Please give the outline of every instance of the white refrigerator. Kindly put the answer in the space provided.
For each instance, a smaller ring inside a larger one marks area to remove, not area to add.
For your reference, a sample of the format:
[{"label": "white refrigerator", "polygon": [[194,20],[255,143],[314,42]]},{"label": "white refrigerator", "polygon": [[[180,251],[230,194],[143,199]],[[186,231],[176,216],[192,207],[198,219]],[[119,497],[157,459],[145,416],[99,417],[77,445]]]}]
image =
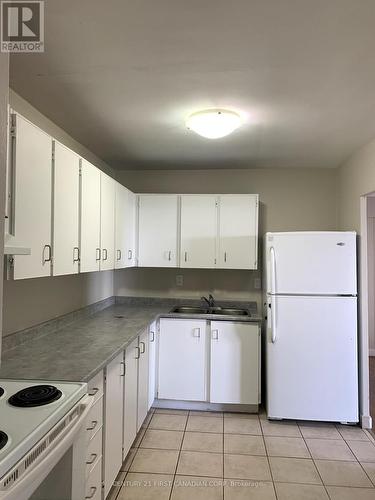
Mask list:
[{"label": "white refrigerator", "polygon": [[358,369],[357,334],[356,234],[352,232],[279,232],[265,234],[264,244],[267,322],[266,348],[267,376],[267,414],[270,419],[294,419],[351,423],[358,422]]}]

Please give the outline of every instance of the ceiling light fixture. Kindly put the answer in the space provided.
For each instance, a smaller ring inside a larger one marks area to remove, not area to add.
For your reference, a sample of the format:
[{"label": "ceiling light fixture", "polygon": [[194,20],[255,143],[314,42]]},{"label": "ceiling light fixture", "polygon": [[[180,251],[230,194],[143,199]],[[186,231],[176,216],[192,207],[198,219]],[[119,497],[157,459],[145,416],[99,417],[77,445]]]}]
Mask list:
[{"label": "ceiling light fixture", "polygon": [[233,111],[222,109],[208,109],[191,114],[186,121],[187,128],[206,138],[213,139],[224,137],[230,134],[243,123],[239,114]]}]

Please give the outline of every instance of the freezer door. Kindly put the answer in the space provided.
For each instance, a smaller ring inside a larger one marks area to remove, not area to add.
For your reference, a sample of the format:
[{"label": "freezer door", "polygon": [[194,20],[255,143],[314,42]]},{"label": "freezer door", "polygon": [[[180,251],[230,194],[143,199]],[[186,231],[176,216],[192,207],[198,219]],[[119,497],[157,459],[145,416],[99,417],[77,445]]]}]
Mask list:
[{"label": "freezer door", "polygon": [[356,232],[296,232],[294,233],[266,233],[265,238],[265,248],[266,270],[267,292],[279,294],[300,294],[335,295],[340,294],[353,295],[357,294],[356,279]]},{"label": "freezer door", "polygon": [[269,312],[267,322],[267,411],[270,418],[296,419],[347,422],[358,422],[357,328],[357,298],[337,297],[312,297],[268,296]]}]

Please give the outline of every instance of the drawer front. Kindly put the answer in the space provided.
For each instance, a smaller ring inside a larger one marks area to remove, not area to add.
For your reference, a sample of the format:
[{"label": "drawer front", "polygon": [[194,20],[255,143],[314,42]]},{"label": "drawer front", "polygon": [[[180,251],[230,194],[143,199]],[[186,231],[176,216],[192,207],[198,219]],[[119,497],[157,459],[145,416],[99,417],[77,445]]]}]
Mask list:
[{"label": "drawer front", "polygon": [[102,478],[101,480],[102,462],[101,458],[96,464],[86,481],[85,500],[101,500],[101,486]]},{"label": "drawer front", "polygon": [[88,439],[91,440],[103,424],[103,398],[100,398],[93,406],[88,414],[86,427],[89,434]]},{"label": "drawer front", "polygon": [[94,403],[102,397],[104,392],[104,382],[103,371],[100,371],[99,373],[88,382],[88,393],[94,397]]},{"label": "drawer front", "polygon": [[103,432],[101,427],[90,441],[87,449],[86,462],[86,477],[88,476],[96,465],[96,462],[101,458],[102,454],[102,438]]}]

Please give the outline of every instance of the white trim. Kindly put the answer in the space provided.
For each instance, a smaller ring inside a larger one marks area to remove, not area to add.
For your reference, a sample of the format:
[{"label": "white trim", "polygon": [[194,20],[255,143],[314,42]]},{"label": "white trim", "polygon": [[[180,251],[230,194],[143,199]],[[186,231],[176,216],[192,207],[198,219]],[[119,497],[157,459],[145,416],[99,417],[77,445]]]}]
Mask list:
[{"label": "white trim", "polygon": [[372,424],[372,420],[370,415],[369,386],[369,365],[368,361],[369,353],[368,322],[368,267],[367,244],[367,196],[365,195],[360,197],[360,215],[361,229],[359,241],[360,268],[359,279],[359,287],[360,291],[359,304],[360,307],[359,312],[359,395],[360,393],[359,403],[362,427],[367,428],[371,428]]}]

